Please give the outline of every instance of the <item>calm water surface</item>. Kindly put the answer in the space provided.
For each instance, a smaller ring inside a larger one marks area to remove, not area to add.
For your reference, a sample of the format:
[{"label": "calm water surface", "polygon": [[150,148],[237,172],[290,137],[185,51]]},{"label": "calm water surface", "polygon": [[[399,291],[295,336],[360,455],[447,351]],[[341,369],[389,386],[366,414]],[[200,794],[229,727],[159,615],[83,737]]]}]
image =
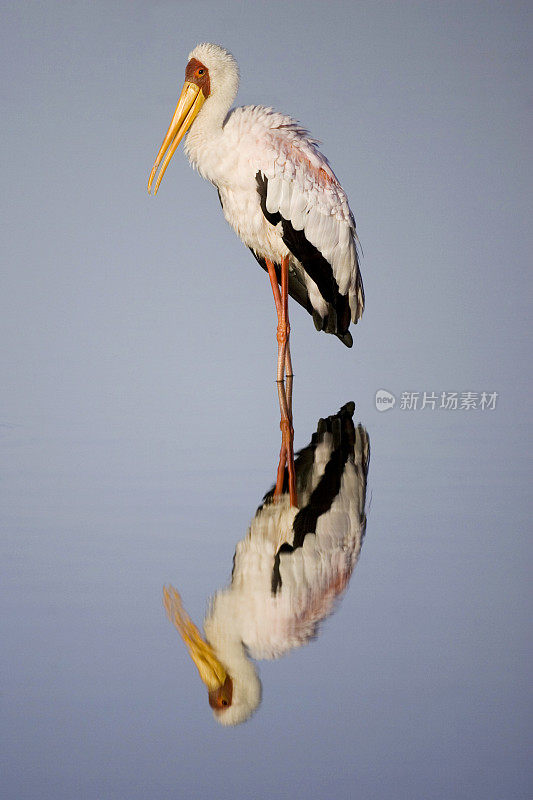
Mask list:
[{"label": "calm water surface", "polygon": [[[0,481],[2,798],[9,800],[274,800],[294,797],[375,800],[517,800],[531,797],[530,630],[531,486],[530,271],[531,256],[530,9],[522,3],[383,3],[367,2],[255,4],[116,2],[112,4],[26,0],[2,5],[3,176],[0,284]],[[364,545],[345,592],[310,642],[277,659],[257,662],[263,701],[249,722],[227,729],[214,722],[203,685],[163,607],[162,586],[175,585],[191,618],[200,625],[211,597],[230,583],[233,554],[275,476],[280,437],[275,375],[275,314],[267,278],[223,220],[215,192],[176,153],[156,200],[145,195],[146,179],[182,83],[187,53],[206,39],[230,48],[243,74],[238,103],[263,103],[293,114],[319,138],[351,201],[362,243],[367,308],[349,351],[333,337],[318,334],[303,309],[291,307],[296,449],[307,445],[318,423],[350,400],[371,441]],[[402,409],[402,393],[447,392],[499,393],[493,410]],[[394,409],[376,410],[375,393],[382,388],[396,395]]]},{"label": "calm water surface", "polygon": [[[3,428],[4,450],[10,454],[4,493],[9,509],[4,530],[4,683],[6,779],[10,797],[283,797],[300,785],[311,798],[328,796],[332,786],[338,797],[415,797],[526,796],[527,669],[521,642],[527,625],[525,605],[527,524],[520,511],[523,463],[508,454],[509,434],[497,424],[502,412],[408,412],[395,408],[386,415],[375,412],[365,421],[372,440],[366,541],[350,584],[334,615],[322,624],[317,639],[279,660],[260,663],[264,702],[250,721],[236,729],[220,729],[212,719],[204,688],[165,615],[160,596],[164,582],[177,584],[192,616],[200,622],[209,596],[230,581],[233,551],[275,473],[277,437],[273,436],[270,463],[256,463],[248,454],[254,444],[232,449],[211,448],[208,465],[192,454],[193,470],[180,467],[180,439],[175,433],[154,456],[150,442],[141,438],[87,438],[67,428],[48,438],[23,427]],[[202,419],[204,433],[216,444],[219,418]],[[161,454],[164,462],[159,475],[149,475]]]}]

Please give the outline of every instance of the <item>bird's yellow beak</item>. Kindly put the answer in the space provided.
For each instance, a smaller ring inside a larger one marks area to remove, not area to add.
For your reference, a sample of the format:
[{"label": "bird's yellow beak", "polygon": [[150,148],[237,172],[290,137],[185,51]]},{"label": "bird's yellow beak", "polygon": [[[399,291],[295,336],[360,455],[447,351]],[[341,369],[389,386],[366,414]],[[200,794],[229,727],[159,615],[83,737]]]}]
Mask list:
[{"label": "bird's yellow beak", "polygon": [[209,692],[210,696],[219,694],[221,690],[231,682],[224,667],[215,654],[214,650],[203,638],[183,607],[179,593],[171,586],[163,588],[164,604],[169,618],[180,634],[197,668],[201,678]]},{"label": "bird's yellow beak", "polygon": [[153,181],[162,159],[165,157],[154,187],[154,195],[156,194],[165,171],[180,142],[197,115],[205,101],[205,97],[200,87],[187,80],[184,85],[171,122],[155,161],[148,182],[148,192],[150,193]]}]

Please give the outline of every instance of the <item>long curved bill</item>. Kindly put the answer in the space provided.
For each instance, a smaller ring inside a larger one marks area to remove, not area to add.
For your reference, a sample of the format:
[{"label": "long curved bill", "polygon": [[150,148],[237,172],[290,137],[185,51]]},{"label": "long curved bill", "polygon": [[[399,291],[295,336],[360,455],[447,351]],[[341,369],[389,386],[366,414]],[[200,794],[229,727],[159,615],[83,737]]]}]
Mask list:
[{"label": "long curved bill", "polygon": [[183,607],[180,595],[173,587],[169,586],[163,588],[164,604],[169,618],[180,634],[197,668],[201,678],[210,693],[219,691],[225,684],[228,676],[224,667],[215,654],[214,650],[203,638]]},{"label": "long curved bill", "polygon": [[197,115],[205,101],[204,95],[200,87],[187,80],[184,85],[171,122],[155,161],[148,182],[148,192],[150,193],[155,175],[164,156],[163,163],[154,187],[154,195],[156,194],[166,169],[180,142]]}]

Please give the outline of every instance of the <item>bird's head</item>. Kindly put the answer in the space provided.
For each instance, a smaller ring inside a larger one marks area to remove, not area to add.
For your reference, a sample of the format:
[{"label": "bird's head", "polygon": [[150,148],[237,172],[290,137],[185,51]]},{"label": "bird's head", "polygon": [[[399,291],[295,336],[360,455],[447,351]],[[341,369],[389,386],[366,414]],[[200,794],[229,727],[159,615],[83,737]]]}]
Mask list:
[{"label": "bird's head", "polygon": [[154,195],[156,194],[165,171],[180,142],[200,112],[206,101],[210,107],[216,106],[225,113],[229,108],[236,95],[239,81],[239,70],[234,57],[226,50],[217,44],[201,43],[189,55],[189,59],[185,71],[185,81],[173,117],[153,166],[148,183],[148,191],[151,191],[153,181],[162,160],[162,165],[154,187]]},{"label": "bird's head", "polygon": [[[201,679],[208,691],[208,699],[215,718],[222,726],[235,725],[245,721],[259,705],[261,697],[261,685],[254,667],[241,651],[236,657],[232,647],[226,648],[228,665],[221,660],[213,647],[201,634],[183,607],[179,593],[171,586],[163,589],[165,607],[170,620],[179,632],[200,675]],[[230,669],[229,662],[233,662],[234,669]]]}]

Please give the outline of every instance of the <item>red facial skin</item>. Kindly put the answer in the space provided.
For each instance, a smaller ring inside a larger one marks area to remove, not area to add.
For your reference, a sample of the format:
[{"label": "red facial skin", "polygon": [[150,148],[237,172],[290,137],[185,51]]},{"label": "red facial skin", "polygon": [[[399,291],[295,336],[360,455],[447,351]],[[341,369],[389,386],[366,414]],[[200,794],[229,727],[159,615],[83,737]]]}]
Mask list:
[{"label": "red facial skin", "polygon": [[198,60],[194,58],[188,62],[185,72],[185,80],[195,84],[202,90],[205,100],[210,96],[210,83],[209,72],[206,66]]},{"label": "red facial skin", "polygon": [[217,711],[222,711],[230,706],[231,706],[232,700],[233,687],[231,678],[228,675],[223,686],[216,690],[209,692],[209,703],[212,708]]}]

